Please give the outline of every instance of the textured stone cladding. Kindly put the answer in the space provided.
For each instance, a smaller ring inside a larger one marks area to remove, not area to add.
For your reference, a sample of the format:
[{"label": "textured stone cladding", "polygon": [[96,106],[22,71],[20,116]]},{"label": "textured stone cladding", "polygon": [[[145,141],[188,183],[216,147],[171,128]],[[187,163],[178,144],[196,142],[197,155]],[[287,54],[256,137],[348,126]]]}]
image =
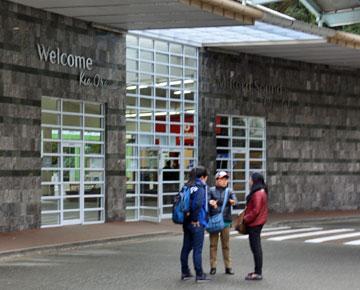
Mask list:
[{"label": "textured stone cladding", "polygon": [[211,173],[215,171],[216,163],[215,114],[228,114],[248,116],[260,116],[266,118],[267,154],[267,180],[270,191],[270,209],[276,212],[290,212],[308,210],[360,209],[360,71],[283,60],[243,54],[234,55],[204,50],[200,56],[200,151],[200,162],[209,168]]},{"label": "textured stone cladding", "polygon": [[[103,103],[106,107],[106,220],[123,220],[125,216],[124,200],[125,196],[125,74],[125,35],[106,32],[94,29],[88,23],[5,1],[0,0],[0,165],[0,232],[37,228],[41,226],[41,155],[41,97],[46,96]],[[94,61],[92,70],[85,73],[92,74],[98,73],[113,84],[106,88],[79,86],[79,69],[40,61],[36,47],[38,43],[53,49],[58,48],[64,52],[79,56],[91,57]]]}]

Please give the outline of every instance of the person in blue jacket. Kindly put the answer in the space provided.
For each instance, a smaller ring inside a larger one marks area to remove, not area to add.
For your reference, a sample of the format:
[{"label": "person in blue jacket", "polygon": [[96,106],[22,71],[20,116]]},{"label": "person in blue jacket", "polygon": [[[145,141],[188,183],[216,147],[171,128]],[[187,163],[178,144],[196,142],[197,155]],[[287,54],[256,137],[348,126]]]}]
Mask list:
[{"label": "person in blue jacket", "polygon": [[202,253],[204,241],[204,235],[207,224],[207,187],[206,183],[208,176],[206,168],[202,166],[196,166],[190,173],[190,177],[187,186],[190,186],[190,211],[186,215],[183,225],[183,244],[181,252],[181,280],[188,280],[193,277],[188,266],[188,257],[192,249],[193,251],[193,261],[196,274],[196,282],[206,282],[210,280],[203,271],[202,264]]}]

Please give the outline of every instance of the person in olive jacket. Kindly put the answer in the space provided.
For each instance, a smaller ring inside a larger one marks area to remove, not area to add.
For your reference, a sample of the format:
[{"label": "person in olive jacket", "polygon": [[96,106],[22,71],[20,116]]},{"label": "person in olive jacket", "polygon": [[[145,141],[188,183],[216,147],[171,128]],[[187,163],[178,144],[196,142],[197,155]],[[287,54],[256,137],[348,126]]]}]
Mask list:
[{"label": "person in olive jacket", "polygon": [[249,194],[246,199],[247,204],[244,217],[244,222],[246,226],[249,237],[249,241],[251,250],[253,254],[255,265],[255,271],[248,274],[245,278],[247,280],[262,280],[262,271],[263,259],[261,243],[261,231],[268,218],[268,190],[266,185],[264,181],[264,177],[259,173],[253,173],[250,178],[249,183],[251,189]]},{"label": "person in olive jacket", "polygon": [[[230,248],[229,244],[230,238],[230,229],[232,221],[231,212],[231,207],[237,204],[237,200],[236,197],[228,187],[228,181],[229,175],[224,171],[220,171],[215,175],[216,183],[216,187],[211,187],[208,193],[209,207],[209,215],[212,216],[220,213],[224,202],[226,203],[223,214],[224,221],[225,227],[221,232],[217,233],[212,233],[209,235],[210,239],[210,275],[216,275],[217,255],[218,241],[220,236],[222,248],[223,258],[225,266],[225,273],[230,275],[234,274],[232,270],[232,263],[230,255]],[[225,193],[228,189],[228,196],[226,201],[225,199]]]}]

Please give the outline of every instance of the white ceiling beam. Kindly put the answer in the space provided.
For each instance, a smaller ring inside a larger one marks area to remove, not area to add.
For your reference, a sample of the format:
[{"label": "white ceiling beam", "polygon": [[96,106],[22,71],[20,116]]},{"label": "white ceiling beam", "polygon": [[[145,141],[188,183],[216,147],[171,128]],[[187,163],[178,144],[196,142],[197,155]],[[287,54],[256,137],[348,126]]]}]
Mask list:
[{"label": "white ceiling beam", "polygon": [[323,14],[322,18],[325,24],[326,23],[329,27],[333,27],[345,25],[349,25],[353,24],[360,23],[360,9],[355,9],[351,10],[343,11],[339,11],[332,13],[327,13]]},{"label": "white ceiling beam", "polygon": [[246,1],[254,5],[261,5],[268,4],[276,2],[280,2],[284,0],[248,0]]}]

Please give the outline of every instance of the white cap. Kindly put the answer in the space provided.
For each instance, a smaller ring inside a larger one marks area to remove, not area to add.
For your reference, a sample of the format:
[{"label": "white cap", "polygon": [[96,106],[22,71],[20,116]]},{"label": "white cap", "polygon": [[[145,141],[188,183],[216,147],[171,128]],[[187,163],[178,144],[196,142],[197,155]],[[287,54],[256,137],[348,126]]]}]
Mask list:
[{"label": "white cap", "polygon": [[216,179],[223,178],[227,177],[225,178],[229,178],[229,176],[227,172],[225,171],[220,171],[216,173],[215,178]]}]

